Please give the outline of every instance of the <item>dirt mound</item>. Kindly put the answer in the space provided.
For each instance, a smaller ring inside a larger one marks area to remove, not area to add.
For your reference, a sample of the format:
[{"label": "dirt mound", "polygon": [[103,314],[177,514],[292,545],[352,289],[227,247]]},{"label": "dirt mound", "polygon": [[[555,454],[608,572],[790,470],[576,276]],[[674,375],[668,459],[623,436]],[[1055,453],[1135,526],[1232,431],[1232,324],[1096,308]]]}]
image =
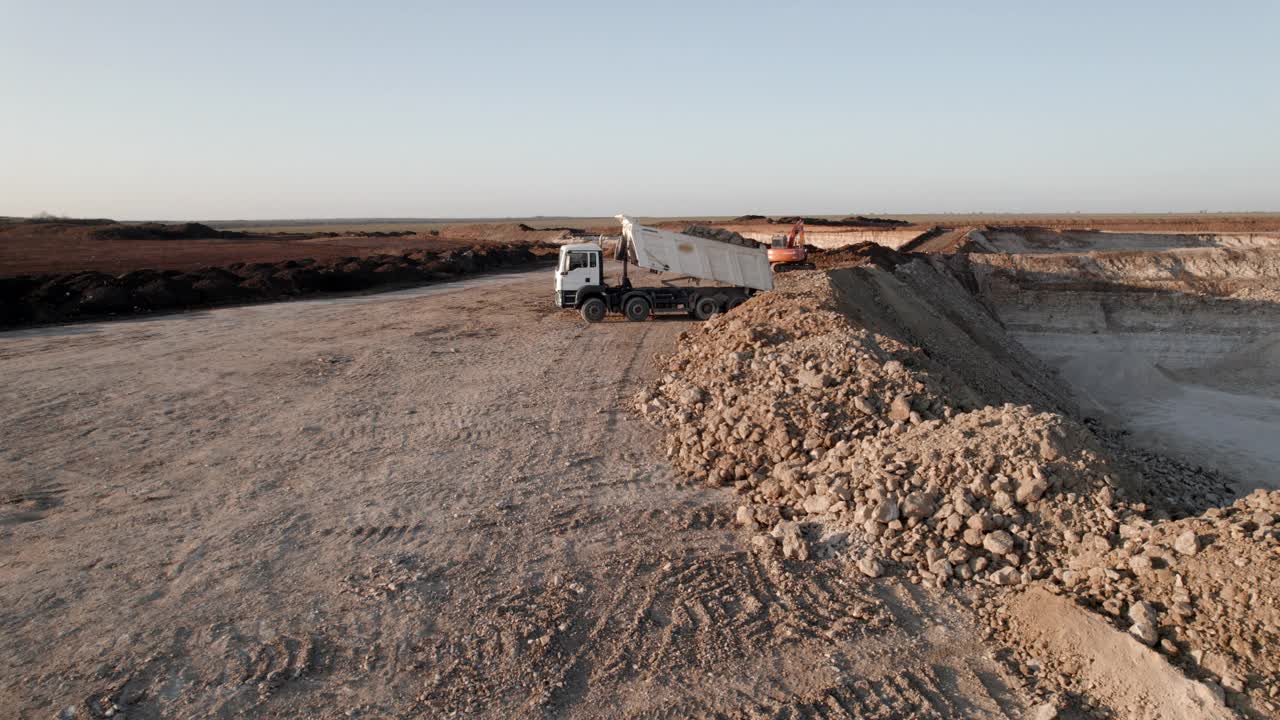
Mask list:
[{"label": "dirt mound", "polygon": [[117,224],[114,220],[102,218],[70,218],[54,216],[20,217],[6,216],[0,216],[0,230],[14,227],[51,226],[63,228],[81,228]]},{"label": "dirt mound", "polygon": [[934,226],[898,249],[904,252],[937,253],[949,254],[979,250],[969,236],[973,228],[969,227],[950,228],[941,226]]},{"label": "dirt mound", "polygon": [[[1260,659],[1278,644],[1280,494],[1251,496],[1228,509],[1204,509],[1232,494],[1223,478],[1169,458],[1128,448],[1120,437],[1082,422],[1065,387],[1043,365],[1018,345],[937,258],[789,276],[775,289],[683,336],[660,381],[637,397],[637,408],[664,429],[671,462],[689,478],[732,488],[737,495],[736,521],[750,533],[753,549],[793,560],[839,559],[855,577],[891,575],[934,586],[974,586],[960,595],[995,626],[1003,621],[993,594],[1031,585],[1069,596],[1179,663],[1208,660],[1234,705],[1274,714],[1273,694],[1280,694],[1273,659]],[[1222,546],[1196,561],[1197,553],[1216,544]],[[1226,582],[1227,569],[1242,580]]]},{"label": "dirt mound", "polygon": [[873,265],[887,270],[891,270],[904,262],[908,262],[916,257],[909,253],[896,251],[881,244],[870,242],[863,242],[830,249],[823,249],[808,246],[810,258],[819,269],[864,265]]},{"label": "dirt mound", "polygon": [[189,222],[178,224],[146,223],[136,224],[115,224],[93,230],[90,237],[100,240],[169,240],[231,238],[243,238],[249,236],[245,233],[234,231],[221,231],[200,223]]},{"label": "dirt mound", "polygon": [[794,224],[802,219],[807,226],[823,227],[889,228],[911,226],[910,222],[901,220],[885,218],[873,218],[857,215],[835,220],[817,217],[793,216],[786,216],[770,219],[769,223],[782,224]]},{"label": "dirt mound", "polygon": [[[376,238],[391,238],[412,237],[420,234],[416,231],[408,230],[402,231],[358,231],[336,232],[331,231],[316,233],[316,237],[336,238],[343,237]],[[432,230],[424,233],[433,236],[438,236],[440,231]]]},{"label": "dirt mound", "polygon": [[1093,538],[1079,544],[1057,578],[1068,592],[1128,631],[1146,645],[1158,647],[1193,676],[1216,681],[1265,716],[1280,710],[1272,699],[1280,695],[1280,608],[1276,592],[1280,585],[1280,491],[1257,491],[1227,507],[1209,509],[1203,515],[1174,521],[1152,523],[1137,517],[1128,518],[1113,540]]},{"label": "dirt mound", "polygon": [[[1069,416],[1036,411],[1064,402],[1041,388],[1034,361],[1004,349],[997,358],[998,325],[968,322],[965,329],[946,334],[939,329],[956,321],[938,322],[914,302],[908,286],[877,266],[812,276],[747,304],[748,310],[730,313],[689,338],[669,364],[672,373],[639,400],[641,409],[670,427],[671,455],[682,470],[715,484],[733,485],[746,502],[738,511],[741,523],[771,532],[755,541],[764,546],[779,538],[787,555],[806,556],[852,548],[878,575],[892,562],[916,578],[944,584],[954,577],[1016,584],[1047,575],[1051,568],[1039,555],[1062,542],[1062,529],[1045,530],[1062,511],[1082,522],[1105,522],[1104,499],[1114,499],[1116,480],[1091,432]],[[918,263],[912,284],[938,284],[946,279],[925,263]],[[973,356],[967,363],[953,360],[959,352]],[[968,333],[992,337],[975,343]],[[1004,405],[1006,399],[1022,400],[1022,406]],[[952,280],[957,298],[965,292]]]},{"label": "dirt mound", "polygon": [[69,321],[112,315],[123,315],[252,301],[270,301],[321,292],[352,292],[384,287],[426,283],[499,268],[529,265],[548,257],[549,246],[515,244],[464,248],[440,253],[427,251],[340,258],[326,263],[308,259],[268,263],[243,263],[185,271],[138,270],[118,275],[96,272],[20,276],[0,279],[0,326]]},{"label": "dirt mound", "polygon": [[562,228],[540,229],[524,223],[468,223],[447,225],[440,229],[440,237],[471,241],[485,241],[499,243],[552,241],[565,239],[573,235],[573,228]]},{"label": "dirt mound", "polygon": [[767,221],[768,217],[761,215],[748,214],[740,216],[733,219],[733,222],[737,222],[739,223],[746,222]]},{"label": "dirt mound", "polygon": [[565,233],[574,236],[583,236],[587,234],[585,229],[565,226],[552,226],[541,228],[531,226],[521,222],[518,226],[521,231],[528,232],[552,232]]}]

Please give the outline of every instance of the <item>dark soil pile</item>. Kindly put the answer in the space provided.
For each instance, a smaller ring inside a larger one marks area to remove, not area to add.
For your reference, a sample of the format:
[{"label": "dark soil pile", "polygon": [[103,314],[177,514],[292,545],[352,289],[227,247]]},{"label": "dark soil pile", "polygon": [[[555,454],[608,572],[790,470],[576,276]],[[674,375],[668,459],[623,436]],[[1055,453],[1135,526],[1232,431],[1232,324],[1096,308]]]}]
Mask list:
[{"label": "dark soil pile", "polygon": [[93,271],[64,274],[24,275],[0,279],[0,327],[6,327],[240,303],[273,301],[313,293],[366,291],[377,288],[414,285],[453,279],[459,276],[502,268],[529,265],[551,257],[552,246],[514,244],[474,247],[438,252],[418,250],[396,255],[379,254],[362,257],[347,257],[325,262],[306,259],[267,263],[238,263],[189,271],[141,269],[117,275]]},{"label": "dark soil pile", "polygon": [[824,249],[808,246],[810,258],[818,268],[824,269],[868,265],[872,265],[889,270],[920,256],[910,253],[903,253],[873,242],[862,242],[831,249]]},{"label": "dark soil pile", "polygon": [[99,226],[117,224],[114,220],[102,218],[68,218],[52,216],[42,217],[26,217],[0,216],[0,229],[18,226],[50,226],[83,227]]},{"label": "dark soil pile", "polygon": [[[410,237],[417,235],[416,231],[408,230],[403,231],[351,231],[339,233],[340,232],[322,232],[314,234],[317,237],[325,237],[329,238],[348,237],[387,238]],[[440,231],[432,230],[425,234],[433,236],[438,236]]]},{"label": "dark soil pile", "polygon": [[895,219],[883,218],[874,218],[858,215],[835,220],[814,217],[786,216],[770,219],[769,223],[780,224],[794,224],[802,219],[806,225],[818,227],[847,227],[870,228],[888,228],[910,226],[910,222]]},{"label": "dark soil pile", "polygon": [[249,237],[246,233],[234,231],[220,231],[201,223],[189,222],[178,224],[148,223],[132,224],[111,224],[93,231],[91,237],[102,240],[173,240],[196,239],[228,239]]}]

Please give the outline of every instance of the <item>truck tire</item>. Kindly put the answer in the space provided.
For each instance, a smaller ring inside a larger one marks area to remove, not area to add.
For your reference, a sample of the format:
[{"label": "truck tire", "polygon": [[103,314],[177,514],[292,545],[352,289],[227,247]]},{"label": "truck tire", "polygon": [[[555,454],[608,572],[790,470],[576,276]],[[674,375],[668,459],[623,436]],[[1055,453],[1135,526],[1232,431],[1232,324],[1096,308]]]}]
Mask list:
[{"label": "truck tire", "polygon": [[640,296],[635,296],[626,300],[624,304],[623,311],[627,320],[636,322],[645,320],[649,317],[651,309],[649,301],[645,298]]},{"label": "truck tire", "polygon": [[732,310],[746,302],[746,297],[737,297],[728,302],[727,310]]},{"label": "truck tire", "polygon": [[718,312],[720,308],[716,300],[710,297],[702,297],[697,300],[694,306],[694,317],[700,320],[705,321]]},{"label": "truck tire", "polygon": [[580,313],[583,319],[590,323],[594,323],[599,322],[604,319],[607,309],[605,302],[601,298],[593,297],[584,301],[580,307]]}]

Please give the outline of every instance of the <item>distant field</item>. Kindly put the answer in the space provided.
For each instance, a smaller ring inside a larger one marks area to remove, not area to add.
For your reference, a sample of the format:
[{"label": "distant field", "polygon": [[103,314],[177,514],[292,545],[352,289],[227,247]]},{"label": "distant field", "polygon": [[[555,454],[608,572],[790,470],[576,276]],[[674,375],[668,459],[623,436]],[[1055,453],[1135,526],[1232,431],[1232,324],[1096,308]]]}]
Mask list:
[{"label": "distant field", "polygon": [[[535,217],[531,218],[460,218],[438,219],[426,218],[320,219],[237,221],[210,221],[205,224],[221,229],[255,232],[294,232],[305,233],[361,231],[370,232],[412,231],[419,232],[437,231],[449,226],[479,224],[524,224],[537,229],[568,227],[579,228],[609,226],[617,226],[617,220],[613,217]],[[683,218],[648,218],[638,217],[635,219],[647,222],[674,221]],[[722,220],[730,218],[704,218],[687,219],[710,220]]]},{"label": "distant field", "polygon": [[[1033,225],[1063,228],[1089,228],[1123,230],[1195,230],[1280,231],[1280,212],[1248,213],[995,213],[863,214],[868,217],[900,219],[919,226],[970,226],[988,224]],[[526,218],[414,218],[324,219],[213,221],[206,223],[217,228],[256,232],[292,232],[307,233],[360,231],[371,232],[411,231],[427,232],[461,224],[523,224],[539,229],[564,227],[583,228],[602,228],[616,226],[614,217],[556,217],[542,216]],[[725,222],[737,216],[635,217],[645,223],[709,222]],[[856,213],[807,216],[816,218],[839,219]]]}]

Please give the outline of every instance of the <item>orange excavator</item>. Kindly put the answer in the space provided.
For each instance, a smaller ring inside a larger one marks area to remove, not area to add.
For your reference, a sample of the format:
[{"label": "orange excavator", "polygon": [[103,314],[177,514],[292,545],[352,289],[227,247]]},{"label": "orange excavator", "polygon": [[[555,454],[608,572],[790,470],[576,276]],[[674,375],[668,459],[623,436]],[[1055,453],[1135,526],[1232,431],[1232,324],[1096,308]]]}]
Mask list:
[{"label": "orange excavator", "polygon": [[807,251],[804,242],[804,220],[797,221],[789,233],[774,235],[767,252],[771,269],[776,273],[786,272],[796,270],[808,270],[817,267],[812,263],[808,262]]}]

